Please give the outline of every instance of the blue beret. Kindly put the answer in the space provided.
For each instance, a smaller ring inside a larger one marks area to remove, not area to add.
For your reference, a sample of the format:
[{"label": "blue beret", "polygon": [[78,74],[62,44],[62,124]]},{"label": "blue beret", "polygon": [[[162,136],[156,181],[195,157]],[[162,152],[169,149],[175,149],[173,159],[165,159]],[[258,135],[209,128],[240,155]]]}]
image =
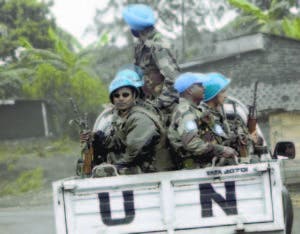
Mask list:
[{"label": "blue beret", "polygon": [[129,25],[131,29],[137,31],[141,31],[148,27],[153,26],[155,23],[155,18],[154,13],[151,7],[148,6],[143,4],[130,4],[124,8],[122,14],[123,14],[123,18],[128,25]]},{"label": "blue beret", "polygon": [[202,84],[205,88],[206,82],[210,79],[204,75],[200,73],[192,73],[189,72],[181,74],[175,81],[174,86],[174,88],[180,93],[182,93],[193,85],[196,84]]}]

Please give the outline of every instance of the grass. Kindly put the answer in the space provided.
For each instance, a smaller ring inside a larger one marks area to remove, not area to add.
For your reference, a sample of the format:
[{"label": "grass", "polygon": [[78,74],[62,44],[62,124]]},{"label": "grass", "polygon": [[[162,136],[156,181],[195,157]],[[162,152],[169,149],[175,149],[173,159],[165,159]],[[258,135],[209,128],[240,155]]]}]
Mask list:
[{"label": "grass", "polygon": [[74,150],[79,149],[79,143],[71,140],[67,138],[61,138],[59,139],[34,139],[15,141],[7,141],[0,144],[0,163],[5,163],[19,159],[25,155],[29,155],[33,157],[50,157],[59,154],[71,154]]},{"label": "grass", "polygon": [[16,180],[9,183],[2,189],[0,190],[0,194],[1,196],[8,195],[16,195],[41,188],[43,184],[43,169],[41,168],[37,168],[32,170],[22,172]]},{"label": "grass", "polygon": [[80,152],[80,146],[78,142],[75,142],[67,138],[62,138],[58,139],[30,139],[15,141],[6,141],[0,143],[0,196],[11,195],[17,195],[42,188],[45,180],[44,175],[44,169],[41,167],[37,167],[35,163],[32,163],[38,158],[40,162],[47,158],[59,155],[74,155],[78,156],[78,152]]}]

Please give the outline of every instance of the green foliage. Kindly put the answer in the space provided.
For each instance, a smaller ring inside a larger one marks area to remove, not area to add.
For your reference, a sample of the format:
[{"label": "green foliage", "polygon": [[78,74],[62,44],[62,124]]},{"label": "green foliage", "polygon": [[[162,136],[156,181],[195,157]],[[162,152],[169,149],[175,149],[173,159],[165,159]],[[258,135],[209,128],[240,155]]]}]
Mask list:
[{"label": "green foliage", "polygon": [[244,32],[246,33],[259,31],[273,34],[285,36],[297,39],[300,39],[299,17],[291,14],[289,9],[294,6],[295,6],[296,2],[283,0],[284,1],[272,0],[269,5],[262,5],[265,7],[270,7],[265,10],[260,8],[246,0],[228,0],[229,3],[242,11],[243,15],[237,18],[233,24],[237,28],[248,28]]},{"label": "green foliage", "polygon": [[282,23],[282,26],[284,31],[287,36],[296,39],[300,39],[300,18],[292,19],[292,20],[285,18]]},{"label": "green foliage", "polygon": [[5,65],[7,66],[0,66],[0,99],[16,98],[22,95],[22,88],[23,78],[26,73],[29,77],[30,76],[31,70],[30,70],[26,68],[14,68],[16,67],[9,65]]},{"label": "green foliage", "polygon": [[234,6],[238,8],[238,9],[242,9],[245,13],[255,16],[258,19],[262,21],[267,22],[268,20],[268,15],[265,13],[259,8],[249,2],[245,0],[228,0],[229,3]]},{"label": "green foliage", "polygon": [[14,181],[10,183],[5,186],[0,191],[0,195],[16,195],[41,188],[43,184],[43,169],[41,168],[37,168],[35,169],[26,171],[21,173],[18,178]]},{"label": "green foliage", "polygon": [[51,2],[45,3],[45,1],[31,0],[11,0],[7,1],[1,0],[0,5],[0,28],[2,32],[0,39],[0,56],[3,60],[7,59],[11,59],[16,60],[16,55],[15,50],[21,46],[19,39],[23,38],[30,42],[35,48],[53,48],[53,40],[49,37],[47,32],[50,27],[55,28],[56,26],[53,19],[51,18],[49,8],[52,4]]},{"label": "green foliage", "polygon": [[20,59],[19,66],[31,67],[32,71],[31,76],[24,79],[23,86],[23,91],[27,98],[39,99],[43,99],[47,100],[54,105],[58,124],[64,135],[68,130],[67,124],[72,117],[73,113],[68,99],[71,97],[76,101],[82,111],[90,113],[94,115],[99,112],[100,106],[108,101],[108,94],[106,89],[103,85],[101,80],[91,68],[90,64],[93,59],[92,54],[85,51],[81,51],[77,53],[70,50],[64,41],[59,38],[54,31],[50,29],[48,34],[54,41],[54,51],[30,48],[31,46],[27,45],[28,49],[22,52]]}]

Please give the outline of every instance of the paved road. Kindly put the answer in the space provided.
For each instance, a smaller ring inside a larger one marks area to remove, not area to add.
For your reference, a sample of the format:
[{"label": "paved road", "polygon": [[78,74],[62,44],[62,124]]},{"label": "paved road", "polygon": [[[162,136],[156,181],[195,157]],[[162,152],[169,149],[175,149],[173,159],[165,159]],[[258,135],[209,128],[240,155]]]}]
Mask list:
[{"label": "paved road", "polygon": [[[54,234],[55,232],[53,213],[51,204],[46,206],[42,206],[29,208],[0,208],[0,234],[21,234],[19,233],[26,234]],[[294,223],[293,234],[297,234],[300,233],[300,222],[296,222],[300,219],[300,206],[294,206]]]},{"label": "paved road", "polygon": [[47,206],[42,206],[26,208],[22,207],[14,208],[0,208],[0,234],[54,234],[55,230],[52,205],[45,205]]}]

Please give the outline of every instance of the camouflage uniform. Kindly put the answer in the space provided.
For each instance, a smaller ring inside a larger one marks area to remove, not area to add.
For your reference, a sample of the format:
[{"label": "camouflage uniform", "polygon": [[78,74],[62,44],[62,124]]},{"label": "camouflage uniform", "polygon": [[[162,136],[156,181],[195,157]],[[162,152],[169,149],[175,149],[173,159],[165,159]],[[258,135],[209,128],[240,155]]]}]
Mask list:
[{"label": "camouflage uniform", "polygon": [[213,118],[213,123],[214,123],[211,129],[212,129],[213,138],[217,141],[218,144],[224,144],[224,142],[228,140],[231,132],[230,129],[230,127],[226,119],[223,114],[219,111],[215,109],[212,108],[205,103],[201,103],[201,104],[199,107],[202,111]]},{"label": "camouflage uniform", "polygon": [[166,113],[168,113],[173,109],[174,105],[178,100],[178,95],[173,86],[174,81],[179,73],[179,67],[175,59],[170,50],[170,46],[155,29],[151,27],[151,28],[143,31],[142,33],[144,37],[147,37],[147,40],[143,41],[139,38],[139,43],[135,46],[134,55],[135,60],[135,64],[143,69],[144,73],[144,78],[145,84],[143,88],[147,99],[155,100],[155,104]]},{"label": "camouflage uniform", "polygon": [[168,137],[177,155],[179,156],[177,160],[180,167],[187,168],[191,168],[204,167],[208,165],[211,161],[213,157],[223,153],[223,146],[217,144],[217,142],[214,138],[210,139],[203,140],[206,134],[211,132],[211,127],[214,123],[212,118],[201,111],[196,105],[184,98],[180,98],[179,104],[176,106],[172,115],[171,123],[168,132]]},{"label": "camouflage uniform", "polygon": [[206,112],[211,114],[214,118],[215,126],[217,126],[212,129],[215,129],[214,134],[215,134],[219,144],[232,147],[238,152],[240,157],[247,157],[249,154],[249,149],[251,144],[248,131],[246,127],[240,118],[233,120],[227,120],[223,113],[209,106],[205,103],[201,103],[200,108]]},{"label": "camouflage uniform", "polygon": [[[154,165],[156,149],[161,140],[161,128],[158,124],[158,118],[154,115],[148,114],[149,111],[142,107],[138,106],[132,107],[127,116],[122,118],[118,115],[117,110],[114,111],[112,123],[113,133],[107,140],[106,144],[110,152],[108,156],[108,163],[116,165],[120,174],[137,174],[143,172],[151,172],[155,171]],[[155,121],[152,117],[157,118]]]}]

